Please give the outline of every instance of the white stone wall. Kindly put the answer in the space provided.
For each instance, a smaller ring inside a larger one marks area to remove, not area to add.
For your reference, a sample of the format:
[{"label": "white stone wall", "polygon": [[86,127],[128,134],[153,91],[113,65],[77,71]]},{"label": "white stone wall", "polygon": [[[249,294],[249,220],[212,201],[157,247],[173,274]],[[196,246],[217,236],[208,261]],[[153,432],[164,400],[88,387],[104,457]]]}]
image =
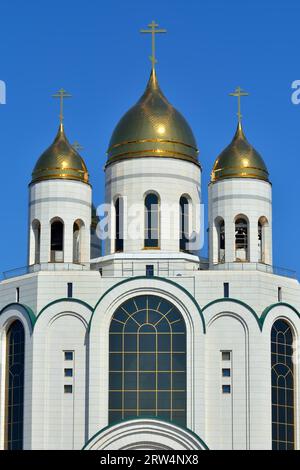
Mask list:
[{"label": "white stone wall", "polygon": [[210,265],[218,263],[218,232],[216,226],[216,219],[223,218],[225,225],[225,262],[236,262],[235,243],[235,219],[240,215],[244,215],[248,220],[248,254],[250,262],[259,262],[258,243],[258,221],[261,217],[265,217],[268,222],[263,229],[264,251],[263,261],[267,264],[272,264],[272,191],[271,184],[261,180],[242,178],[230,178],[222,180],[209,184],[209,253]]},{"label": "white stone wall", "polygon": [[[24,430],[25,448],[44,449],[79,449],[93,436],[108,424],[108,335],[110,320],[117,307],[125,300],[135,295],[150,294],[163,296],[179,308],[187,324],[188,365],[187,382],[187,424],[189,429],[197,433],[211,449],[262,449],[271,447],[271,400],[270,333],[272,325],[276,318],[284,318],[291,323],[297,342],[300,329],[300,318],[291,307],[279,303],[270,311],[262,325],[257,321],[266,307],[277,303],[277,287],[280,282],[283,292],[283,300],[300,310],[299,282],[290,279],[256,271],[249,272],[197,271],[193,277],[169,278],[171,284],[163,279],[127,278],[127,282],[117,285],[124,277],[102,278],[97,271],[74,272],[74,271],[36,273],[1,283],[2,304],[9,300],[17,282],[31,285],[32,279],[36,278],[38,305],[36,314],[40,312],[32,333],[30,323],[23,307],[14,304],[4,309],[0,316],[1,383],[0,402],[0,444],[3,448],[3,424],[5,369],[5,334],[8,324],[15,318],[20,318],[25,326],[26,335],[25,400],[26,408]],[[68,366],[64,360],[63,353],[66,349],[74,351],[74,378],[69,380],[64,377],[64,368]],[[74,283],[74,297],[91,306],[70,299],[58,300],[65,297],[66,281]],[[299,387],[299,368],[296,364],[296,402],[298,411],[300,406]],[[223,299],[223,281],[230,282],[230,297],[238,299]],[[200,314],[191,298],[196,299],[203,311],[206,330],[204,335]],[[222,350],[231,351],[231,364],[224,364],[221,359]],[[63,385],[71,382],[74,388],[72,395],[64,395]],[[222,384],[230,384],[232,393],[228,395],[222,393]],[[231,369],[231,378],[222,378],[222,367]],[[299,424],[297,420],[297,445],[299,449]],[[101,301],[95,310],[91,322],[92,310],[102,296]]]},{"label": "white stone wall", "polygon": [[[160,223],[161,235],[160,251],[179,252],[179,200],[182,195],[188,195],[191,201],[193,215],[190,226],[190,232],[200,233],[199,205],[201,200],[201,170],[196,164],[173,158],[143,158],[123,160],[111,165],[106,168],[106,190],[105,201],[109,204],[114,203],[117,197],[123,196],[128,212],[128,217],[124,217],[124,227],[125,237],[129,230],[129,222],[135,214],[133,206],[137,203],[141,205],[142,211],[138,213],[138,220],[136,224],[135,239],[127,237],[124,241],[124,252],[135,253],[144,249],[144,199],[146,194],[153,191],[159,195],[161,207]],[[111,232],[111,238],[106,240],[105,249],[105,254],[109,255],[115,251],[114,243],[115,221],[112,217]],[[170,216],[170,207],[174,210]]]},{"label": "white stone wall", "polygon": [[53,179],[39,182],[30,185],[29,190],[29,259],[28,264],[31,265],[35,263],[35,247],[34,232],[32,228],[33,221],[39,221],[41,225],[40,246],[40,263],[48,263],[50,260],[50,252],[51,234],[50,225],[52,220],[57,218],[63,221],[64,225],[64,263],[73,263],[73,225],[76,220],[81,220],[84,225],[81,230],[81,262],[88,262],[90,258],[90,237],[91,215],[91,200],[92,194],[90,185],[74,180]]},{"label": "white stone wall", "polygon": [[[87,327],[91,312],[84,305],[64,301],[52,305],[39,317],[34,327],[32,381],[32,421],[31,448],[36,449],[78,449],[82,448],[87,438],[87,409],[88,348]],[[64,351],[73,351],[73,361],[65,361],[64,356]],[[68,378],[64,376],[64,368],[73,368],[73,378]],[[64,385],[73,385],[73,394],[64,393]]]}]

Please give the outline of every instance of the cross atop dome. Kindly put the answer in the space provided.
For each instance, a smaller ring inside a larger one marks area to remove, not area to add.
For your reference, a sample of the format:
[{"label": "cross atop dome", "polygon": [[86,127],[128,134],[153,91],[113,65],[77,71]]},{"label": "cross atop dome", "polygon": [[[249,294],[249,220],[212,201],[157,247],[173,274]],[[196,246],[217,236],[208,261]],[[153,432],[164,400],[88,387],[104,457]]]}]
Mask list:
[{"label": "cross atop dome", "polygon": [[238,118],[238,122],[241,123],[242,118],[241,109],[241,97],[248,96],[250,94],[242,90],[240,86],[238,86],[235,90],[234,92],[228,94],[231,96],[237,97],[238,99],[238,110],[237,114]]},{"label": "cross atop dome", "polygon": [[60,114],[59,116],[60,120],[60,124],[63,124],[64,117],[63,113],[64,99],[67,98],[72,97],[72,95],[68,93],[62,88],[59,90],[53,95],[51,95],[55,98],[59,98],[60,100]]},{"label": "cross atop dome", "polygon": [[155,65],[157,62],[155,54],[155,35],[158,34],[162,33],[166,33],[168,31],[165,29],[155,29],[159,26],[153,19],[152,22],[147,26],[151,29],[145,30],[140,30],[141,33],[150,33],[152,36],[152,55],[149,57],[151,61],[152,65],[152,70],[156,69],[155,68]]}]

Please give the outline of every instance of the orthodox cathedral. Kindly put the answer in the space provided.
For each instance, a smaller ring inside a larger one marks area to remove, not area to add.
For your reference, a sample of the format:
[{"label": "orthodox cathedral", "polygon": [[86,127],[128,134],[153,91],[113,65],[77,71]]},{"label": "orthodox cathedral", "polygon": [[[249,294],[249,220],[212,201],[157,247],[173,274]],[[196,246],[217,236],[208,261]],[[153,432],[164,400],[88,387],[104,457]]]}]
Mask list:
[{"label": "orthodox cathedral", "polygon": [[[66,136],[61,108],[61,120],[55,140],[36,162],[29,185],[28,222],[28,266],[24,271],[5,272],[0,285],[0,449],[72,449],[113,450],[300,449],[300,376],[297,357],[297,343],[300,332],[300,287],[293,273],[276,269],[272,261],[272,187],[266,163],[245,137],[239,108],[237,128],[232,140],[215,160],[208,189],[209,198],[208,217],[209,259],[199,257],[199,241],[204,230],[201,214],[201,165],[194,135],[184,116],[170,104],[160,88],[156,72],[153,46],[151,75],[143,95],[117,123],[109,143],[105,168],[105,205],[110,208],[102,252],[98,216],[92,202],[92,189],[87,168],[77,146],[72,146]],[[152,23],[150,29],[154,42],[157,25]],[[238,87],[233,95],[240,99],[244,92]],[[61,89],[58,93],[62,105],[66,93]]]}]

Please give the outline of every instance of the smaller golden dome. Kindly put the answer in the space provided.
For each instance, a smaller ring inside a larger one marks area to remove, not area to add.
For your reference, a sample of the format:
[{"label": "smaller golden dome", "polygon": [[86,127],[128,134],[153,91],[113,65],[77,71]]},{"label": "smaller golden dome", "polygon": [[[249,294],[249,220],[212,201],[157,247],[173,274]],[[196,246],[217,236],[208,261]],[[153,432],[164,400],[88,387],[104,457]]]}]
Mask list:
[{"label": "smaller golden dome", "polygon": [[69,142],[65,134],[63,124],[61,123],[57,134],[54,141],[48,149],[41,155],[36,164],[32,174],[32,182],[51,179],[63,179],[76,180],[88,183],[89,177],[87,168],[84,161],[78,153]]},{"label": "smaller golden dome", "polygon": [[214,182],[221,179],[230,178],[248,178],[259,179],[269,181],[268,177],[269,175],[267,168],[261,156],[247,140],[244,134],[241,123],[239,122],[236,132],[232,141],[219,156],[215,161],[211,175],[211,181]]}]

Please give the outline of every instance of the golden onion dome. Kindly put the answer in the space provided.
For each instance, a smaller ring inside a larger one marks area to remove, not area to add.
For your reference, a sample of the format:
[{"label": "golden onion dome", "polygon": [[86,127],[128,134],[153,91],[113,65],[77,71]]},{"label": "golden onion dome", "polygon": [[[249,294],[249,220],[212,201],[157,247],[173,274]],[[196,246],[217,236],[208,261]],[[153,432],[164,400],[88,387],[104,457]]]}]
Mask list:
[{"label": "golden onion dome", "polygon": [[121,160],[129,158],[146,157],[162,157],[175,158],[189,161],[198,164],[198,152],[196,142],[192,131],[189,125],[183,116],[171,105],[163,94],[159,86],[156,75],[155,70],[152,70],[145,92],[140,99],[121,119],[117,125],[112,135],[107,153],[108,155],[108,164]]},{"label": "golden onion dome", "polygon": [[268,177],[269,175],[267,168],[261,156],[247,140],[243,131],[241,123],[239,122],[236,132],[232,141],[219,156],[216,160],[214,164],[211,176],[211,181],[213,182],[227,178],[251,178],[269,181]]},{"label": "golden onion dome", "polygon": [[84,161],[75,149],[71,145],[66,137],[63,124],[61,123],[57,134],[52,144],[39,158],[34,168],[32,175],[32,182],[53,179],[63,179],[76,180],[88,183],[89,177],[87,168]]}]

